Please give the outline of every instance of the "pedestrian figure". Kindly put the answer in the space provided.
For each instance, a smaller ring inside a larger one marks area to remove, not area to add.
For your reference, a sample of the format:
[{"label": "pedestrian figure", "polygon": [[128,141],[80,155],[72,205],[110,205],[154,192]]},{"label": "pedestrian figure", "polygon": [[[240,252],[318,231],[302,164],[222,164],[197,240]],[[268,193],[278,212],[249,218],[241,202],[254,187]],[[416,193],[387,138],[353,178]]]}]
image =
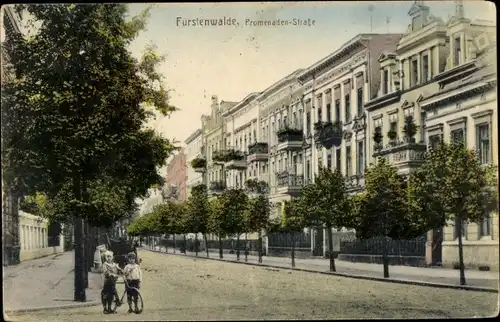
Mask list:
[{"label": "pedestrian figure", "polygon": [[116,288],[116,282],[118,277],[118,273],[121,271],[117,263],[113,263],[113,253],[110,251],[106,251],[104,255],[105,257],[105,261],[103,265],[103,276],[104,280],[103,287],[101,294],[102,301],[104,314],[113,313],[112,307],[113,297],[115,298],[116,303],[117,307],[121,305]]},{"label": "pedestrian figure", "polygon": [[[127,256],[128,262],[123,271],[127,281],[126,285],[127,289],[127,299],[129,307],[128,313],[140,313],[138,307],[138,298],[137,291],[140,287],[140,284],[142,280],[142,272],[138,263],[136,255],[134,252],[130,252]],[[134,303],[134,311],[132,308],[132,300]]]}]

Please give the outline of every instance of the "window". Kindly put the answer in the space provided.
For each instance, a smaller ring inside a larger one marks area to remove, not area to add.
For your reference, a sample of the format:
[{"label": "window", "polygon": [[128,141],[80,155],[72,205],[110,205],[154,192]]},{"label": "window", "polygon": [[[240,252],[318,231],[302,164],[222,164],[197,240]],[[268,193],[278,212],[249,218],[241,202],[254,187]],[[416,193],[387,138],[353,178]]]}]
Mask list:
[{"label": "window", "polygon": [[411,86],[413,86],[417,85],[418,79],[418,62],[417,60],[413,60],[411,63]]},{"label": "window", "polygon": [[350,104],[350,95],[348,94],[346,95],[345,96],[345,121],[346,123],[351,121]]},{"label": "window", "polygon": [[456,37],[454,41],[454,66],[458,66],[460,64],[461,48],[461,41],[460,37]]},{"label": "window", "polygon": [[284,116],[283,119],[283,126],[287,126],[288,125],[287,120],[287,116]]},{"label": "window", "polygon": [[329,102],[326,106],[327,120],[325,121],[330,122],[331,122],[331,105]]},{"label": "window", "polygon": [[330,169],[332,168],[332,156],[333,155],[329,154],[327,156],[327,168]]},{"label": "window", "polygon": [[340,149],[336,149],[335,153],[336,161],[336,169],[341,169],[341,156]]},{"label": "window", "polygon": [[383,94],[388,94],[389,86],[389,74],[387,69],[386,68],[383,72]]},{"label": "window", "polygon": [[429,76],[429,59],[428,55],[424,55],[422,58],[422,82],[426,82],[428,80]]},{"label": "window", "polygon": [[340,99],[337,99],[335,102],[335,117],[337,121],[340,121]]},{"label": "window", "polygon": [[312,179],[311,178],[311,169],[310,160],[307,160],[306,165],[306,175],[308,180]]},{"label": "window", "polygon": [[347,176],[351,176],[351,148],[352,147],[348,146],[346,148],[346,174]]},{"label": "window", "polygon": [[363,174],[364,170],[364,146],[363,141],[359,141],[357,144],[357,174],[359,175]]},{"label": "window", "polygon": [[318,107],[318,109],[317,113],[318,117],[317,121],[320,122],[322,121],[322,111],[321,107]]},{"label": "window", "polygon": [[429,146],[431,150],[435,150],[438,147],[442,140],[441,139],[441,134],[437,134],[429,137]]},{"label": "window", "polygon": [[390,124],[390,130],[396,132],[397,134],[397,121],[392,121]]},{"label": "window", "polygon": [[306,129],[307,135],[310,135],[311,131],[311,116],[310,112],[307,112],[306,119]]},{"label": "window", "polygon": [[479,231],[479,236],[481,237],[490,236],[491,234],[491,218],[489,215],[481,219],[478,225]]},{"label": "window", "polygon": [[476,128],[476,133],[479,158],[481,163],[485,164],[490,162],[490,153],[491,155],[490,148],[490,141],[489,128],[489,124],[481,124],[483,125],[478,125]]},{"label": "window", "polygon": [[362,88],[358,88],[357,91],[357,115],[358,117],[362,116],[363,112],[363,90]]},{"label": "window", "polygon": [[298,127],[297,116],[296,112],[293,112],[293,119],[292,121],[294,126],[297,127]]},{"label": "window", "polygon": [[465,143],[464,136],[464,130],[462,129],[458,129],[451,131],[451,142],[454,143]]}]

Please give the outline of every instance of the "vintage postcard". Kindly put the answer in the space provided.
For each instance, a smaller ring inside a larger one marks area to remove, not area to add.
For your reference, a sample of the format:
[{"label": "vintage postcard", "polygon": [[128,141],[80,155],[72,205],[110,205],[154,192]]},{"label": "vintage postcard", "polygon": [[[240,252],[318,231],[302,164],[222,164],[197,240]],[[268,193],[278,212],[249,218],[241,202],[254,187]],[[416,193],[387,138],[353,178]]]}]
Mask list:
[{"label": "vintage postcard", "polygon": [[273,320],[490,317],[498,315],[499,268],[497,55],[496,8],[491,1],[365,1],[222,3],[11,4],[2,6],[2,220],[4,319],[8,321],[60,320],[65,321]]}]

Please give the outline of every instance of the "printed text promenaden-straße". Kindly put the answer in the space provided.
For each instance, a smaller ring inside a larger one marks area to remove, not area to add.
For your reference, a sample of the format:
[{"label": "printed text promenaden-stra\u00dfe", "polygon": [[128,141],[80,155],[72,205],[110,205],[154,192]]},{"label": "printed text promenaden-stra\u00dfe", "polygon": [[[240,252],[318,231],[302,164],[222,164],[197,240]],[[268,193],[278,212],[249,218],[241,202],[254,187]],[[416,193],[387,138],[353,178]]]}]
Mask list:
[{"label": "printed text promenaden-stra\u00dfe", "polygon": [[242,26],[253,27],[270,27],[293,26],[315,26],[316,21],[312,19],[301,19],[297,18],[289,19],[255,20],[247,18],[245,19],[242,25],[238,19],[228,17],[218,18],[190,18],[176,17],[176,23],[177,27],[217,27],[221,26],[236,27]]}]

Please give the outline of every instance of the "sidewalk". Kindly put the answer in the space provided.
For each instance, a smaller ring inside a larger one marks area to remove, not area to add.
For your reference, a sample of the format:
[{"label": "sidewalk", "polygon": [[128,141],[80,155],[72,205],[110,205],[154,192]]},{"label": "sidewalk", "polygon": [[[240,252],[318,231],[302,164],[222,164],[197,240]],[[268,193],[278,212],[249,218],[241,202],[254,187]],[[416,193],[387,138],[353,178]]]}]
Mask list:
[{"label": "sidewalk", "polygon": [[[443,268],[425,268],[405,266],[389,266],[390,280],[411,281],[427,283],[434,283],[455,286],[459,286],[459,270]],[[359,263],[335,260],[336,272],[342,274],[378,278],[383,278],[383,266],[379,264]],[[468,286],[493,289],[499,290],[499,272],[487,272],[472,270],[465,270],[466,281]],[[329,272],[329,259],[296,259],[296,269],[324,272]],[[276,267],[291,268],[291,258],[285,257],[276,257],[264,256],[262,264]],[[224,254],[223,260],[234,262],[236,261],[236,254]],[[248,263],[254,264],[258,264],[258,260],[257,256],[248,256]],[[219,252],[210,252],[210,257],[214,259],[219,259]],[[240,253],[240,262],[245,262],[245,257],[243,252]],[[206,257],[206,252],[200,252],[199,257]],[[188,252],[187,256],[195,256],[195,253]],[[173,253],[173,249],[168,248],[168,253]],[[163,246],[160,251],[165,252],[165,248]],[[181,254],[177,250],[175,254]],[[157,245],[156,250],[160,250]],[[145,249],[149,249],[146,245]]]},{"label": "sidewalk", "polygon": [[89,287],[87,290],[87,302],[82,303],[73,301],[74,284],[74,276],[73,272],[74,262],[74,253],[71,251],[24,262],[16,266],[10,266],[4,267],[3,283],[4,287],[4,311],[34,311],[44,309],[70,307],[92,306],[100,303],[101,275],[96,273],[89,273]]}]

